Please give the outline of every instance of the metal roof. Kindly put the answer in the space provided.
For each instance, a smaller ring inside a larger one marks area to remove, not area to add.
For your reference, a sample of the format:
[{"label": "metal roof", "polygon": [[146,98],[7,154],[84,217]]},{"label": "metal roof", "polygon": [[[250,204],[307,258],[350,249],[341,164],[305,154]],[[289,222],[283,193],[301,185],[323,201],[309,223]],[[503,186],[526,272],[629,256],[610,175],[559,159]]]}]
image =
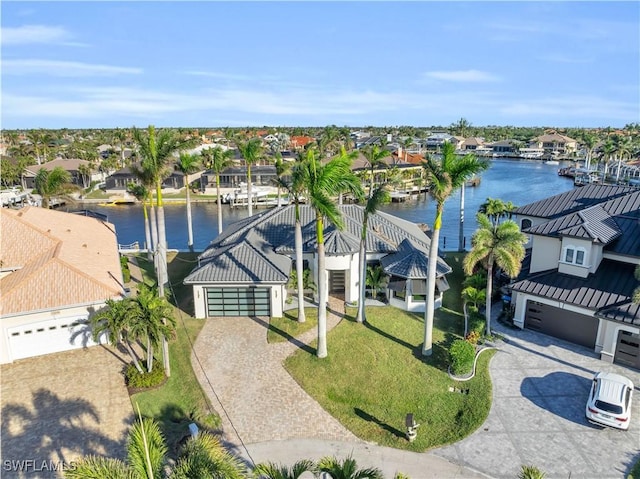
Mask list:
[{"label": "metal roof", "polygon": [[[591,184],[535,202],[525,205],[516,209],[514,214],[521,216],[528,216],[552,219],[582,210],[594,205],[610,201],[616,198],[623,197],[632,192],[638,192],[638,190],[632,187]],[[609,211],[610,215],[616,213]]]},{"label": "metal roof", "polygon": [[526,293],[579,306],[595,311],[600,311],[630,302],[634,290],[638,283],[633,274],[635,265],[604,259],[595,274],[591,274],[585,278],[559,273],[555,270],[536,273],[523,280],[516,282],[510,286],[515,291]]}]

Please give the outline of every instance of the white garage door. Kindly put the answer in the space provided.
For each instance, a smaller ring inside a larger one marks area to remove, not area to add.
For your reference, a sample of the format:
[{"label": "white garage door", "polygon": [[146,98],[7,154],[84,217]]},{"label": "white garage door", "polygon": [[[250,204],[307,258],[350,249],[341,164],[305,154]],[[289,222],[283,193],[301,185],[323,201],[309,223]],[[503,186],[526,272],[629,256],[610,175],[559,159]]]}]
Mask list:
[{"label": "white garage door", "polygon": [[46,354],[64,351],[95,345],[96,343],[91,340],[90,332],[84,318],[79,319],[77,317],[60,318],[9,328],[8,333],[9,351],[11,359],[14,360]]}]

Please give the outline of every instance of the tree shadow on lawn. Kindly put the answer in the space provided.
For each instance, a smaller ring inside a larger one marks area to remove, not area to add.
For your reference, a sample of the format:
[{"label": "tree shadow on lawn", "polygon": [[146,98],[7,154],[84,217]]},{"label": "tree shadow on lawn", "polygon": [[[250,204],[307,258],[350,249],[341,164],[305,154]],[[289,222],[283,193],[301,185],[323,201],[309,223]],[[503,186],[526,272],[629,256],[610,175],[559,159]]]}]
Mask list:
[{"label": "tree shadow on lawn", "polygon": [[388,424],[383,422],[374,416],[361,409],[356,407],[354,411],[357,416],[368,422],[372,422],[376,424],[386,431],[392,434],[398,438],[406,438],[405,432],[399,430]]},{"label": "tree shadow on lawn", "polygon": [[286,340],[300,349],[310,354],[315,354],[316,350],[310,346],[299,340],[287,332],[273,325],[269,322],[259,317],[255,316],[250,316],[250,319],[264,327],[266,330],[270,330],[286,339]]}]

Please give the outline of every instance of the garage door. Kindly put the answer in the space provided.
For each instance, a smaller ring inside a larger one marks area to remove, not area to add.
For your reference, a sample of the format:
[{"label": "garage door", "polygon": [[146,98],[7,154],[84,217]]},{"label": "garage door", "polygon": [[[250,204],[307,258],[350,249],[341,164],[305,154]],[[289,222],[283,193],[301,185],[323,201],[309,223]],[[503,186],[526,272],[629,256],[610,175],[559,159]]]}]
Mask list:
[{"label": "garage door", "polygon": [[597,318],[592,317],[533,301],[527,301],[525,317],[525,327],[549,335],[594,349],[595,345],[599,322]]},{"label": "garage door", "polygon": [[625,331],[619,331],[617,340],[616,349],[614,357],[614,362],[635,368],[640,370],[640,335]]},{"label": "garage door", "polygon": [[270,316],[270,292],[269,288],[208,288],[206,291],[207,305],[207,316]]},{"label": "garage door", "polygon": [[59,318],[17,327],[8,328],[8,341],[12,360],[20,359],[75,349],[96,344],[91,340],[90,333],[87,328],[85,321],[79,320],[75,317],[69,318]]}]

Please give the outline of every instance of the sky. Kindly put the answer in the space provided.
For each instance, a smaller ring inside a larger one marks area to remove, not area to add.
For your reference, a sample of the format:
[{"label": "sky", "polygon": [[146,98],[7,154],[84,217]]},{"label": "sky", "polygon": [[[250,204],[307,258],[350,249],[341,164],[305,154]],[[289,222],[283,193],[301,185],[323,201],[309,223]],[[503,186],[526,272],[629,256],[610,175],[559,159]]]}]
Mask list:
[{"label": "sky", "polygon": [[1,123],[2,129],[143,127],[152,124],[161,127],[318,126],[447,126],[463,118],[475,126],[619,127],[640,121],[640,2],[543,2],[439,2],[431,1],[321,2],[113,1],[36,2],[3,0],[1,6]]}]

